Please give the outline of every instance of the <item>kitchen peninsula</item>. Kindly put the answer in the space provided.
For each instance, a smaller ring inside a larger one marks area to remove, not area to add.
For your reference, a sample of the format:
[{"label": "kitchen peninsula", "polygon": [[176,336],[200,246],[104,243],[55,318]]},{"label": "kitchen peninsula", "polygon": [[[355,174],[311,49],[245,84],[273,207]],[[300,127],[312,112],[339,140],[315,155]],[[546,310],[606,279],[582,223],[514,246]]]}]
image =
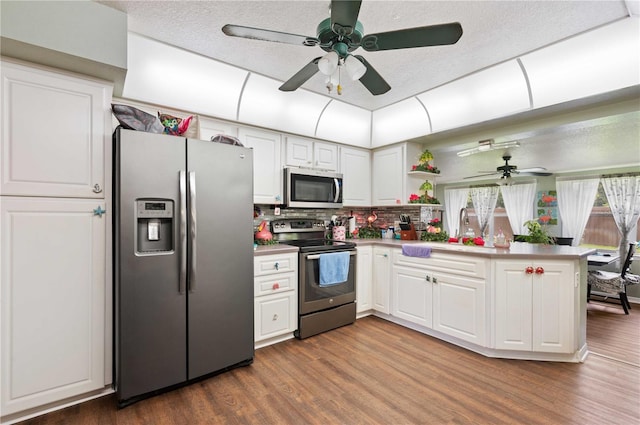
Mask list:
[{"label": "kitchen peninsula", "polygon": [[[587,256],[595,250],[578,247],[512,243],[510,249],[503,249],[431,242],[376,239],[354,239],[358,247],[357,301],[359,318],[371,314],[489,357],[530,360],[582,362],[588,354],[586,343],[586,294]],[[432,249],[428,258],[404,256],[401,249],[404,244],[427,246]]]}]

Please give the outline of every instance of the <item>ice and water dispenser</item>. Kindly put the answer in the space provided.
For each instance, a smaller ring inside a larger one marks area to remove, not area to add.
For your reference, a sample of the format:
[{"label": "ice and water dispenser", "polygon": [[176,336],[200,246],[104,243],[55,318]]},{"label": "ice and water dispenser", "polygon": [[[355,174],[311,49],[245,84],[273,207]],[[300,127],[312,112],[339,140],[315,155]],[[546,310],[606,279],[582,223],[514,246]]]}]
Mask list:
[{"label": "ice and water dispenser", "polygon": [[137,234],[136,254],[147,254],[169,252],[174,251],[174,243],[173,239],[174,231],[174,201],[165,199],[136,199]]}]

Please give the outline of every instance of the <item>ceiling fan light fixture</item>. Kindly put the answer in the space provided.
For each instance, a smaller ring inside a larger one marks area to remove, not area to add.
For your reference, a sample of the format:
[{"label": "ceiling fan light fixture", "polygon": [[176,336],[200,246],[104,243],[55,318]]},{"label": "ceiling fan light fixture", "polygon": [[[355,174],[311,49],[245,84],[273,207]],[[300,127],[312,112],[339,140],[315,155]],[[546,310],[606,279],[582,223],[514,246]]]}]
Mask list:
[{"label": "ceiling fan light fixture", "polygon": [[354,81],[359,79],[366,73],[367,69],[365,65],[356,58],[350,55],[344,61],[346,71],[350,78],[350,79]]},{"label": "ceiling fan light fixture", "polygon": [[457,152],[457,156],[461,157],[465,157],[471,155],[482,152],[486,152],[494,150],[509,148],[518,147],[521,145],[516,141],[496,142],[492,139],[484,140],[478,142],[478,146],[460,151]]},{"label": "ceiling fan light fixture", "polygon": [[335,51],[331,51],[324,56],[319,60],[317,65],[320,72],[325,75],[330,76],[335,72],[338,67],[339,57]]}]

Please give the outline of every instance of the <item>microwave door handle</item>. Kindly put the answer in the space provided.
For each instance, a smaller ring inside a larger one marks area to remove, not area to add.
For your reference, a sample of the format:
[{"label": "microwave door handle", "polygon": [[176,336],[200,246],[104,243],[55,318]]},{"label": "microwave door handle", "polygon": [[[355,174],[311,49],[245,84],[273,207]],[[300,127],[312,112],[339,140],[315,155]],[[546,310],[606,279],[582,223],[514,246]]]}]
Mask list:
[{"label": "microwave door handle", "polygon": [[334,199],[334,203],[336,203],[339,201],[340,197],[340,189],[339,180],[338,178],[334,178],[334,183],[336,191],[336,194]]}]

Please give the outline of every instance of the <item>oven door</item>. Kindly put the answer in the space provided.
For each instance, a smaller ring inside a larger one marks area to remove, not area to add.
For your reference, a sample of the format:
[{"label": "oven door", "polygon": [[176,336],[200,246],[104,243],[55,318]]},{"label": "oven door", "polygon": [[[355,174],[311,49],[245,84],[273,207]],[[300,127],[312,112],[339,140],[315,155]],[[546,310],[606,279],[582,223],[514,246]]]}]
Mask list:
[{"label": "oven door", "polygon": [[350,256],[348,277],[345,282],[329,286],[320,287],[319,281],[319,253],[300,253],[299,290],[299,314],[302,315],[319,311],[356,301],[356,250],[349,250]]}]

